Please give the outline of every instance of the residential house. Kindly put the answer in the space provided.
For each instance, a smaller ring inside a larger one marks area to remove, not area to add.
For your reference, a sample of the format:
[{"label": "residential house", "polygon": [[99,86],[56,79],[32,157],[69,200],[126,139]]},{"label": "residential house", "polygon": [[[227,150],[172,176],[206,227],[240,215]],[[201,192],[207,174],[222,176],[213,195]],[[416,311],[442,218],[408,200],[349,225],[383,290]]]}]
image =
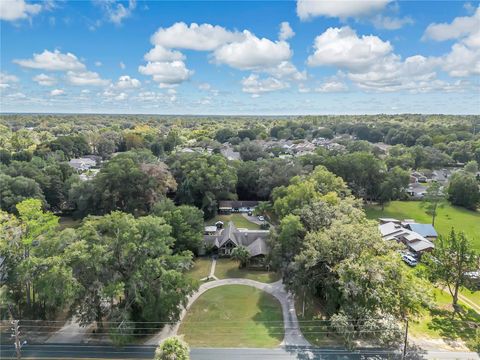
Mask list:
[{"label": "residential house", "polygon": [[412,231],[413,231],[419,234],[425,238],[431,241],[435,241],[438,237],[438,235],[435,229],[431,224],[409,223],[406,227]]},{"label": "residential house", "polygon": [[75,158],[70,160],[69,163],[70,166],[79,172],[87,171],[88,170],[93,167],[97,164],[96,160],[88,157],[84,157],[80,158]]},{"label": "residential house", "polygon": [[411,183],[406,190],[406,193],[415,199],[422,199],[425,195],[427,190],[427,186],[417,182],[418,183]]},{"label": "residential house", "polygon": [[236,228],[233,222],[229,222],[225,228],[216,227],[216,232],[212,233],[213,227],[209,226],[205,228],[204,242],[207,249],[211,249],[212,251],[220,256],[230,256],[234,248],[241,246],[245,246],[248,250],[252,258],[263,259],[270,251],[267,241],[269,234],[269,230],[252,230]]},{"label": "residential house", "polygon": [[240,213],[247,213],[254,210],[257,205],[258,205],[258,201],[219,201],[219,213],[223,214]]},{"label": "residential house", "polygon": [[424,174],[417,171],[415,171],[411,173],[411,183],[413,179],[413,182],[418,183],[427,183],[428,179]]},{"label": "residential house", "polygon": [[240,153],[235,151],[234,150],[231,146],[227,145],[224,145],[221,149],[220,151],[223,156],[229,160],[241,160]]},{"label": "residential house", "polygon": [[420,255],[425,252],[432,251],[435,246],[431,240],[413,230],[412,227],[421,230],[425,230],[425,234],[432,234],[431,229],[427,229],[427,227],[419,226],[412,226],[415,225],[428,225],[426,224],[417,224],[410,221],[405,221],[401,222],[397,220],[392,222],[381,223],[378,227],[383,239],[387,241],[391,241],[394,240],[404,244],[413,254]]}]

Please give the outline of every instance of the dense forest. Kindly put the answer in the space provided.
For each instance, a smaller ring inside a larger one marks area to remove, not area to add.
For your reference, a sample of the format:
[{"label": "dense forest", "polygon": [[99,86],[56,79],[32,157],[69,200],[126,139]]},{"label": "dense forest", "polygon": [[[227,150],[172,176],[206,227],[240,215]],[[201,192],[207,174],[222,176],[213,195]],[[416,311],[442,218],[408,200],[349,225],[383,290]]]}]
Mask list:
[{"label": "dense forest", "polygon": [[[73,212],[78,218],[90,214],[103,214],[115,209],[136,213],[147,213],[160,197],[168,196],[180,204],[194,205],[203,210],[207,217],[215,214],[218,199],[269,200],[274,187],[288,184],[290,177],[309,172],[317,165],[323,165],[346,181],[355,195],[367,201],[386,201],[403,196],[398,189],[408,184],[407,171],[416,170],[429,171],[446,167],[463,167],[467,162],[480,162],[479,118],[475,116],[416,115],[376,116],[318,116],[293,118],[223,117],[181,117],[101,115],[3,115],[0,124],[0,152],[2,193],[1,208],[11,212],[19,200],[31,197],[40,199],[48,209],[58,212]],[[299,143],[319,139],[334,139],[338,147],[331,149],[320,146],[302,156],[282,158],[283,142]],[[82,182],[75,171],[67,164],[69,160],[87,155],[95,155],[101,172],[92,181]],[[230,160],[221,155],[226,143],[240,154],[239,160]],[[186,147],[193,152],[182,152]],[[475,174],[473,163],[470,167]]]}]

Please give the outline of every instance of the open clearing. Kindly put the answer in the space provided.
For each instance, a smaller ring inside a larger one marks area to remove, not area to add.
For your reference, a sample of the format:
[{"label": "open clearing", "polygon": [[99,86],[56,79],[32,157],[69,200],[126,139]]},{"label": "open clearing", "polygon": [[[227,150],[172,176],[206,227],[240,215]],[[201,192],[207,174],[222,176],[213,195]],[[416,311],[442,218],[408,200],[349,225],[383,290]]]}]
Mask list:
[{"label": "open clearing", "polygon": [[439,289],[434,289],[433,292],[435,299],[435,303],[431,309],[426,309],[422,311],[422,316],[415,322],[411,324],[411,334],[420,339],[430,339],[441,338],[448,341],[455,340],[463,340],[473,351],[477,335],[475,328],[480,322],[480,315],[459,300],[462,310],[459,314],[454,315],[451,303],[451,296],[446,292]]},{"label": "open clearing", "polygon": [[243,216],[240,214],[232,214],[228,215],[218,215],[216,216],[212,219],[207,221],[205,225],[214,225],[217,221],[221,221],[225,223],[225,224],[229,222],[230,221],[232,221],[237,228],[244,228],[252,230],[256,230],[260,229],[260,225],[253,223],[248,220]]},{"label": "open clearing", "polygon": [[[480,251],[480,211],[472,211],[459,207],[455,207],[447,203],[445,203],[443,208],[439,208],[437,217],[435,221],[435,227],[440,235],[448,235],[452,227],[459,231],[463,231],[470,240],[477,251]],[[377,219],[380,217],[391,217],[401,219],[413,219],[418,222],[427,223],[431,223],[431,217],[425,213],[424,209],[421,209],[421,201],[393,201],[385,206],[383,213],[380,206],[367,206],[365,209],[368,217],[372,219]]]},{"label": "open clearing", "polygon": [[281,305],[274,297],[258,289],[249,286],[239,285],[226,285],[209,290],[198,298],[188,311],[179,329],[178,334],[184,334],[186,342],[193,347],[264,347],[271,348],[279,346],[284,336],[284,331]]},{"label": "open clearing", "polygon": [[274,282],[280,279],[280,277],[278,273],[261,270],[257,270],[246,268],[239,269],[238,262],[234,261],[229,258],[223,258],[217,260],[215,271],[215,275],[218,279],[235,278],[245,278],[261,282],[268,283]]}]

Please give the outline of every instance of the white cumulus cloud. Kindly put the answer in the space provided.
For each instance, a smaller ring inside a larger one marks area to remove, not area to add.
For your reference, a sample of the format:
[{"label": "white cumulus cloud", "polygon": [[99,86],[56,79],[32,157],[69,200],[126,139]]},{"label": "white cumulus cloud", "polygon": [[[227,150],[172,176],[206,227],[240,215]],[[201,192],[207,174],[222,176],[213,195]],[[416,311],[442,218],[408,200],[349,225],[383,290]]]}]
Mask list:
[{"label": "white cumulus cloud", "polygon": [[290,26],[291,25],[287,22],[282,22],[280,25],[279,39],[282,40],[287,40],[291,38],[295,35],[295,33]]},{"label": "white cumulus cloud", "polygon": [[277,78],[286,79],[296,81],[302,81],[307,79],[307,71],[300,71],[289,61],[283,61],[274,67],[264,69],[265,72]]},{"label": "white cumulus cloud", "polygon": [[323,83],[318,87],[314,90],[317,92],[321,92],[325,93],[330,92],[343,92],[348,90],[348,86],[344,83],[345,82],[332,80],[333,81],[328,81]]},{"label": "white cumulus cloud", "polygon": [[168,48],[187,49],[201,51],[211,51],[224,44],[233,41],[240,40],[243,36],[241,33],[229,31],[222,27],[209,24],[203,24],[199,25],[195,23],[188,25],[183,22],[178,22],[167,28],[159,28],[151,38],[152,44],[161,46]]},{"label": "white cumulus cloud", "polygon": [[168,62],[178,60],[184,60],[185,56],[181,52],[173,50],[168,49],[160,45],[156,45],[156,46],[149,51],[149,52],[144,55],[144,59],[147,61],[151,61]]},{"label": "white cumulus cloud", "polygon": [[391,0],[330,0],[297,0],[297,14],[303,21],[315,17],[320,16],[344,18],[355,17],[360,17],[370,15],[376,12],[383,10],[385,7]]},{"label": "white cumulus cloud", "polygon": [[138,79],[132,78],[127,75],[123,75],[125,76],[120,76],[116,84],[115,85],[116,88],[121,89],[129,89],[136,88],[140,87],[141,83]]},{"label": "white cumulus cloud", "polygon": [[106,17],[108,21],[117,25],[120,25],[124,19],[130,17],[136,7],[136,0],[129,0],[127,6],[118,1],[114,0],[97,0],[93,2],[101,7],[104,12]]},{"label": "white cumulus cloud", "polygon": [[373,24],[377,29],[396,30],[401,28],[405,25],[412,25],[414,22],[412,18],[408,16],[402,18],[398,17],[394,17],[384,16],[379,14],[372,19]]},{"label": "white cumulus cloud", "polygon": [[64,90],[60,89],[55,89],[51,91],[50,94],[52,96],[57,96],[62,95],[64,94]]},{"label": "white cumulus cloud", "polygon": [[244,38],[242,41],[229,43],[215,50],[214,55],[216,62],[226,64],[232,67],[243,70],[257,70],[263,68],[275,66],[291,57],[292,53],[289,44],[284,41],[272,41],[266,38],[259,38],[245,29],[244,34]]},{"label": "white cumulus cloud", "polygon": [[70,84],[78,86],[106,86],[111,82],[108,80],[102,79],[98,73],[90,71],[77,72],[69,71],[67,74],[67,80]]},{"label": "white cumulus cloud", "polygon": [[44,50],[44,52],[40,54],[33,53],[33,59],[17,59],[12,61],[23,67],[37,69],[52,71],[56,71],[81,70],[85,69],[85,65],[72,53],[68,53],[64,54],[57,50],[52,51]]},{"label": "white cumulus cloud", "polygon": [[39,4],[34,4],[28,3],[23,0],[0,0],[0,19],[7,21],[13,21],[30,18],[32,16],[38,14],[42,10],[42,6]]},{"label": "white cumulus cloud", "polygon": [[422,39],[431,39],[437,41],[442,41],[464,37],[471,34],[480,32],[480,6],[473,16],[459,17],[455,18],[451,23],[439,23],[441,24],[434,23],[429,25],[425,31]]},{"label": "white cumulus cloud", "polygon": [[281,90],[287,88],[288,84],[272,77],[270,77],[263,79],[259,78],[258,74],[252,74],[242,80],[242,92],[249,93],[254,95],[258,95],[262,93],[266,93]]},{"label": "white cumulus cloud", "polygon": [[148,62],[145,66],[141,65],[138,69],[139,72],[144,75],[148,75],[152,76],[153,80],[164,86],[173,85],[179,84],[189,79],[193,72],[187,68],[184,62],[177,60],[178,61],[166,62]]},{"label": "white cumulus cloud", "polygon": [[57,81],[56,78],[42,73],[41,74],[34,76],[33,79],[36,82],[40,85],[43,86],[51,86],[55,85]]},{"label": "white cumulus cloud", "polygon": [[327,65],[340,67],[358,71],[358,70],[367,69],[376,62],[384,57],[392,51],[392,47],[390,42],[382,40],[376,36],[370,35],[358,37],[355,31],[348,27],[330,28],[315,38],[314,47],[314,54],[308,57],[308,64],[311,66]]},{"label": "white cumulus cloud", "polygon": [[431,24],[427,27],[423,37],[424,40],[430,39],[437,41],[441,41],[457,39],[457,42],[452,45],[451,51],[439,59],[441,61],[443,70],[447,71],[450,76],[455,77],[464,77],[480,74],[480,7],[478,7],[473,15],[469,17],[457,17],[451,23]]},{"label": "white cumulus cloud", "polygon": [[3,72],[0,72],[0,88],[3,89],[9,88],[11,83],[18,82],[18,78],[14,75]]}]

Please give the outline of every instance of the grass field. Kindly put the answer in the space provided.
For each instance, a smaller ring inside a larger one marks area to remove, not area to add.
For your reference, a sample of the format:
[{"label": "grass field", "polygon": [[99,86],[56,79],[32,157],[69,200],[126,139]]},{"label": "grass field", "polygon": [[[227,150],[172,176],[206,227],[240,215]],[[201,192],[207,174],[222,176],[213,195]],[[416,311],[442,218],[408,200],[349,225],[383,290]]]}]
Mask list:
[{"label": "grass field", "polygon": [[269,272],[260,270],[246,269],[239,269],[238,262],[232,260],[228,258],[222,258],[217,260],[215,271],[215,276],[220,279],[231,278],[245,278],[261,282],[268,283],[274,282],[280,279],[280,275],[274,272]]},{"label": "grass field", "polygon": [[[463,231],[468,236],[476,250],[480,252],[480,211],[475,212],[459,207],[455,207],[445,203],[444,207],[439,209],[437,217],[435,221],[435,227],[438,233],[447,236],[453,226],[456,231]],[[424,209],[421,208],[421,202],[417,201],[394,201],[385,206],[383,213],[380,206],[370,206],[366,207],[367,216],[372,219],[377,219],[380,217],[391,217],[401,219],[409,218],[424,223],[431,223],[431,217],[425,213]]]},{"label": "grass field", "polygon": [[193,347],[257,347],[270,348],[279,346],[284,334],[282,312],[280,304],[274,297],[262,291],[252,287],[240,285],[228,285],[212,289],[203,294],[192,306],[187,313],[179,329],[178,334],[184,334],[186,342]]},{"label": "grass field", "polygon": [[195,260],[194,265],[187,273],[187,275],[194,279],[199,280],[208,276],[209,275],[212,261],[211,258],[207,257],[200,257],[196,259]]},{"label": "grass field", "polygon": [[431,309],[425,309],[417,322],[411,324],[410,330],[412,335],[422,339],[434,338],[441,338],[447,340],[463,340],[466,344],[474,349],[476,339],[475,324],[478,326],[480,322],[480,315],[460,302],[462,310],[459,314],[454,315],[451,304],[451,296],[445,291],[438,289],[434,289],[433,292],[435,299],[434,304]]},{"label": "grass field", "polygon": [[205,225],[214,225],[217,221],[221,221],[225,223],[225,226],[229,221],[233,221],[234,225],[238,228],[244,228],[252,230],[256,230],[260,229],[260,225],[251,222],[244,217],[240,214],[233,214],[229,215],[218,215],[212,219],[207,221]]},{"label": "grass field", "polygon": [[460,293],[471,301],[480,306],[480,291],[472,291],[468,289],[464,288],[465,289],[461,289]]}]

